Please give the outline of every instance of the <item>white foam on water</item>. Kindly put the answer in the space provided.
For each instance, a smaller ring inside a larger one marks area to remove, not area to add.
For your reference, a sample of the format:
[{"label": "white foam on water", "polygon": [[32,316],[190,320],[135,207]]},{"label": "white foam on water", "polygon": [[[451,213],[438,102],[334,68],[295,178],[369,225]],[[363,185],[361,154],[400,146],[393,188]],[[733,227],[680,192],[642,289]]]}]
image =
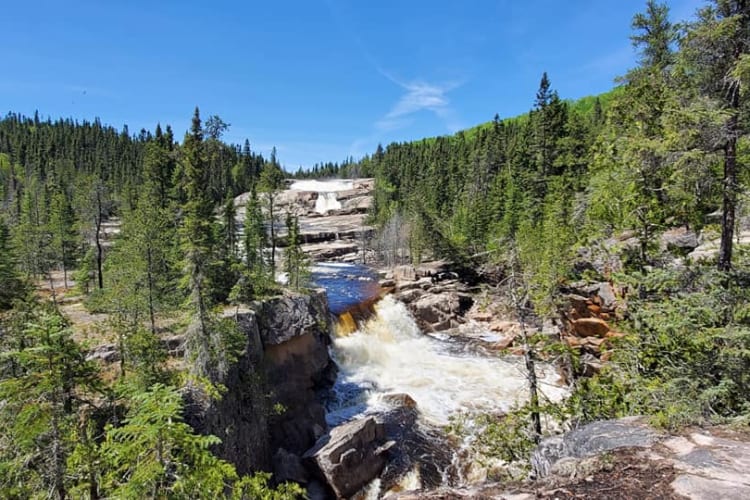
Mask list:
[{"label": "white foam on water", "polygon": [[328,192],[343,191],[353,189],[353,181],[349,180],[295,180],[288,189],[300,191],[309,191],[321,193]]},{"label": "white foam on water", "polygon": [[340,201],[338,201],[336,192],[319,192],[316,201],[315,206],[315,210],[317,213],[324,214],[332,210],[337,210],[342,208],[342,205]]},{"label": "white foam on water", "polygon": [[[527,380],[521,359],[488,357],[450,353],[443,342],[422,333],[404,305],[388,295],[376,305],[377,315],[355,333],[334,340],[335,352],[341,369],[340,382],[375,388],[368,391],[367,406],[371,409],[381,408],[380,397],[387,393],[406,393],[415,400],[423,419],[436,425],[448,425],[451,417],[460,413],[506,411],[518,402],[528,399]],[[557,376],[552,368],[538,364],[537,369],[541,391],[552,401],[560,400],[567,391],[556,384]]]}]

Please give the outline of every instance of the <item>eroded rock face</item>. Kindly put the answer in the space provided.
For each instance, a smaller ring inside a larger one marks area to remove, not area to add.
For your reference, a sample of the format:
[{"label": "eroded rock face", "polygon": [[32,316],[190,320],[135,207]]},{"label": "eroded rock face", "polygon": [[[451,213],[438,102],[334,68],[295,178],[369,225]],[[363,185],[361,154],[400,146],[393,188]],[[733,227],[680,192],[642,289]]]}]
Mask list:
[{"label": "eroded rock face", "polygon": [[618,498],[686,498],[698,500],[712,498],[743,500],[750,497],[750,445],[745,434],[726,428],[707,428],[679,435],[670,435],[652,428],[635,416],[621,419],[590,423],[564,435],[545,439],[533,454],[532,463],[537,476],[536,491],[547,491],[552,494],[541,498],[552,498],[554,491],[566,491],[576,498],[590,498],[592,493],[599,491],[607,495],[594,498],[609,498],[615,488],[619,490]]},{"label": "eroded rock face", "polygon": [[636,447],[647,448],[657,442],[661,436],[658,432],[643,424],[637,418],[630,417],[617,420],[595,422],[574,430],[562,436],[555,436],[545,439],[535,451],[532,457],[532,464],[534,472],[537,477],[545,477],[551,472],[556,463],[568,457],[581,458],[597,455],[615,449],[629,447]]},{"label": "eroded rock face", "polygon": [[259,331],[264,350],[264,367],[273,411],[269,419],[272,445],[299,454],[310,448],[326,430],[325,411],[318,394],[332,386],[336,376],[336,366],[329,356],[331,322],[325,293],[321,291],[308,295],[297,295],[275,298],[263,303],[258,313]]},{"label": "eroded rock face", "polygon": [[234,318],[247,340],[242,353],[221,380],[216,381],[227,388],[221,400],[210,399],[200,387],[190,386],[183,390],[186,407],[186,421],[200,433],[217,435],[222,441],[215,449],[218,455],[234,464],[240,473],[280,468],[279,473],[298,479],[302,476],[294,457],[303,454],[327,429],[324,412],[318,393],[327,389],[335,382],[336,366],[328,354],[331,326],[326,296],[322,290],[311,293],[278,297],[255,305],[255,310],[228,311],[227,316]]},{"label": "eroded rock face", "polygon": [[185,402],[185,419],[199,434],[211,434],[221,438],[221,443],[215,446],[214,451],[222,458],[234,464],[241,474],[249,473],[256,470],[271,470],[271,444],[267,416],[270,410],[266,396],[265,376],[261,367],[264,354],[255,314],[251,311],[247,310],[233,315],[240,329],[245,334],[246,342],[242,354],[229,369],[222,380],[217,381],[228,389],[221,399],[216,400],[209,397],[202,386],[189,385],[183,389],[183,398]]},{"label": "eroded rock face", "polygon": [[385,427],[371,416],[335,427],[328,435],[324,436],[303,457],[312,462],[338,498],[349,498],[381,473],[386,463],[386,452],[389,447],[385,441]]}]

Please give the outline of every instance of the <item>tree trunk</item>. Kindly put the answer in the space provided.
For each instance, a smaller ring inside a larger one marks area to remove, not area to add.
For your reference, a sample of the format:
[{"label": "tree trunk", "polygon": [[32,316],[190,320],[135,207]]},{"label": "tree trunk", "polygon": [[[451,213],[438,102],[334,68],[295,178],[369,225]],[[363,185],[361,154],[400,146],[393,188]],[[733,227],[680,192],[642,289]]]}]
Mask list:
[{"label": "tree trunk", "polygon": [[538,378],[535,369],[535,364],[532,351],[528,341],[528,337],[526,329],[526,325],[524,316],[520,316],[522,336],[524,345],[524,359],[528,377],[530,398],[529,402],[532,410],[530,415],[532,421],[533,439],[535,443],[539,443],[542,434],[541,419],[539,409]]},{"label": "tree trunk", "polygon": [[268,193],[269,201],[269,212],[270,222],[271,244],[271,265],[272,279],[275,279],[275,252],[276,248],[274,216],[274,194],[270,192]]},{"label": "tree trunk", "polygon": [[[56,383],[52,390],[51,398],[52,402],[51,415],[51,421],[52,441],[51,445],[52,463],[52,480],[54,489],[59,499],[64,500],[67,496],[64,481],[64,468],[65,460],[60,429],[59,416],[58,410],[61,397]],[[54,359],[51,350],[47,355],[47,367],[50,374],[55,373]],[[51,341],[48,329],[46,341],[48,347],[51,347]]]},{"label": "tree trunk", "polygon": [[153,260],[152,255],[152,249],[149,245],[147,252],[147,269],[148,291],[148,299],[149,315],[151,330],[152,334],[156,335],[155,318],[154,306],[153,293],[153,275],[152,264]]},{"label": "tree trunk", "polygon": [[64,242],[62,245],[62,265],[64,281],[64,288],[67,292],[68,289],[67,268],[66,262],[67,258],[66,246]]},{"label": "tree trunk", "polygon": [[728,126],[730,136],[725,147],[724,163],[723,196],[722,205],[723,209],[722,218],[722,228],[718,266],[719,270],[728,272],[731,268],[735,222],[735,217],[737,190],[737,181],[736,148],[737,142],[736,135],[738,119],[736,113],[729,119]]},{"label": "tree trunk", "polygon": [[103,289],[103,249],[101,244],[100,235],[102,220],[101,195],[97,189],[97,214],[95,218],[95,239],[97,250],[97,263],[98,285],[98,289]]}]

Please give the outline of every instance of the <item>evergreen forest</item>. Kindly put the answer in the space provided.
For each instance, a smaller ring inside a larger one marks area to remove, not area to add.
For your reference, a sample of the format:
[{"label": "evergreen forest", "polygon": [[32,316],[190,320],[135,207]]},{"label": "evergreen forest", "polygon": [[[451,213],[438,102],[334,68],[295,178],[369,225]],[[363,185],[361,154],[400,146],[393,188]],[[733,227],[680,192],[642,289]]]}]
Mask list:
[{"label": "evergreen forest", "polygon": [[[650,0],[632,22],[632,42],[639,60],[607,93],[573,100],[557,94],[554,74],[541,73],[535,99],[521,117],[500,117],[452,135],[379,146],[372,154],[286,173],[274,150],[267,158],[253,150],[251,143],[229,144],[223,138],[230,125],[214,114],[203,118],[196,107],[189,132],[179,138],[168,124],[133,133],[94,121],[8,114],[0,120],[0,498],[303,498],[303,488],[260,471],[243,474],[215,452],[219,439],[197,431],[185,421],[184,387],[197,387],[217,400],[225,396],[221,381],[243,347],[236,328],[224,311],[307,287],[310,272],[296,215],[278,212],[278,198],[289,178],[375,178],[374,202],[367,217],[379,239],[396,237],[405,265],[441,259],[473,272],[486,288],[524,296],[517,309],[539,321],[558,317],[574,283],[607,281],[624,294],[628,310],[611,321],[622,334],[596,373],[585,372],[579,350],[564,343],[527,339],[535,360],[561,360],[570,375],[571,397],[556,406],[534,401],[517,410],[518,421],[490,426],[486,439],[499,440],[503,456],[524,437],[523,452],[540,437],[527,429],[534,414],[547,413],[570,425],[629,415],[647,415],[655,425],[670,429],[724,422],[747,428],[750,417],[750,168],[750,1],[707,0],[691,20],[673,20],[666,5]],[[107,316],[105,331],[81,331],[63,311],[68,296],[81,297],[87,314]],[[102,364],[88,355],[103,338],[117,347],[117,362]],[[711,251],[692,257],[673,235],[698,235]],[[184,354],[171,356],[163,338],[185,333]],[[283,265],[276,260],[280,229],[284,232]],[[247,193],[242,218],[234,198]],[[290,276],[285,285],[275,280],[279,271]]]}]

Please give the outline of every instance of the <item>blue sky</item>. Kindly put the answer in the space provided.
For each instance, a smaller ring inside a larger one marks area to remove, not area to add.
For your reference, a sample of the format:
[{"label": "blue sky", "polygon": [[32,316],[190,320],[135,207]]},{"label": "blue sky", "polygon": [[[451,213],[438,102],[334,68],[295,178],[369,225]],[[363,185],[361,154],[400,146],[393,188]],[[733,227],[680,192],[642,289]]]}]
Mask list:
[{"label": "blue sky", "polygon": [[[224,139],[235,143],[250,139],[252,148],[265,154],[274,146],[287,169],[371,153],[378,144],[442,135],[489,120],[498,112],[501,117],[514,116],[530,109],[543,70],[548,72],[554,89],[565,99],[605,92],[636,61],[629,39],[631,16],[644,8],[645,0],[476,0],[466,1],[378,0],[173,1],[107,0],[5,1],[0,16],[0,112],[14,111],[30,115],[36,110],[43,116],[99,119],[118,128],[127,123],[131,132],[170,122],[180,138],[187,128],[195,104],[205,116],[216,113],[232,125]],[[669,0],[674,20],[687,19],[705,2],[700,0]]]}]

